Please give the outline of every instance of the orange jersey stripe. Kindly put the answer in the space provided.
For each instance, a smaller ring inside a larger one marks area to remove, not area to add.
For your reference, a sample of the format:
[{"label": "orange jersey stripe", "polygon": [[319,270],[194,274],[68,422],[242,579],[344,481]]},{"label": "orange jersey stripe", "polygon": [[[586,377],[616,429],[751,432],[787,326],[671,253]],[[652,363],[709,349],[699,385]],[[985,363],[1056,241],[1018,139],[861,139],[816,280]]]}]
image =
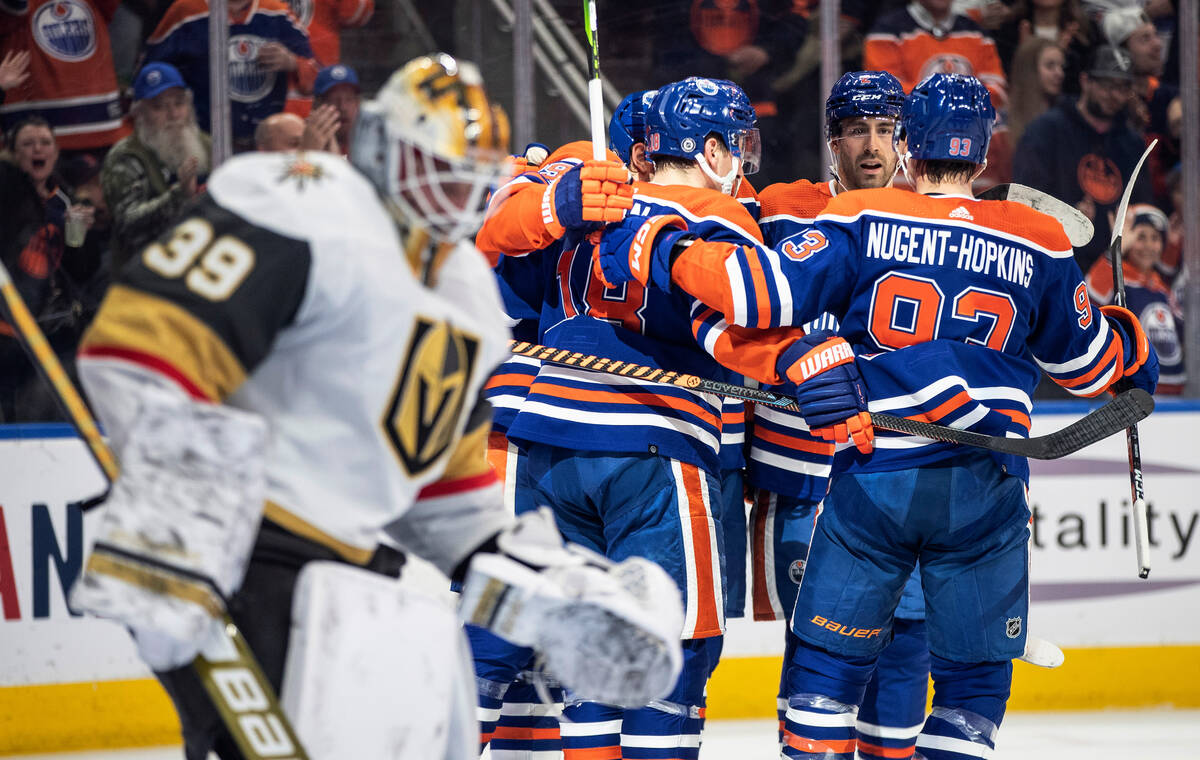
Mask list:
[{"label": "orange jersey stripe", "polygon": [[816,740],[798,736],[790,732],[785,731],[785,741],[788,746],[801,751],[813,753],[832,752],[836,754],[851,753],[855,751],[857,744],[856,739],[840,740]]},{"label": "orange jersey stripe", "polygon": [[538,740],[552,740],[561,738],[559,728],[537,728],[517,726],[498,726],[493,733],[493,739]]},{"label": "orange jersey stripe", "polygon": [[1016,410],[998,409],[996,411],[1009,417],[1027,430],[1031,427],[1031,421],[1028,415],[1022,412]]},{"label": "orange jersey stripe", "polygon": [[788,435],[759,426],[755,430],[755,437],[759,440],[797,450],[825,456],[832,456],[835,448],[834,444],[821,441],[809,440],[802,438]]},{"label": "orange jersey stripe", "polygon": [[534,374],[512,373],[492,375],[485,385],[485,390],[490,390],[502,386],[522,386],[526,387],[530,386],[535,378]]},{"label": "orange jersey stripe", "polygon": [[534,384],[530,393],[540,393],[564,399],[584,402],[613,404],[618,403],[636,403],[653,407],[668,408],[694,415],[707,424],[719,429],[718,417],[696,403],[668,396],[661,396],[648,392],[626,391],[589,391],[565,387],[542,382]]},{"label": "orange jersey stripe", "polygon": [[564,760],[621,760],[621,750],[619,746],[610,746],[608,747],[586,748],[572,748],[564,747],[563,752]]},{"label": "orange jersey stripe", "polygon": [[901,760],[905,760],[912,757],[915,751],[915,744],[904,747],[897,748],[878,746],[859,739],[857,745],[860,751],[869,753],[873,755],[888,758],[895,758]]},{"label": "orange jersey stripe", "polygon": [[697,612],[695,627],[692,633],[695,638],[721,634],[720,618],[717,610],[713,571],[716,554],[710,539],[710,526],[713,521],[702,487],[703,472],[694,465],[681,463],[682,485],[688,508],[694,556],[694,571],[696,579],[697,598],[694,602]]},{"label": "orange jersey stripe", "polygon": [[944,418],[954,411],[972,402],[972,400],[966,391],[961,391],[946,401],[929,411],[911,418],[927,422],[935,422]]},{"label": "orange jersey stripe", "polygon": [[755,504],[752,512],[753,520],[751,527],[752,541],[751,555],[754,559],[752,566],[752,590],[753,614],[755,620],[775,620],[775,614],[769,599],[767,572],[773,572],[773,568],[768,568],[766,564],[767,547],[766,531],[767,523],[772,517],[770,506],[771,495],[767,492],[760,490],[755,493]]},{"label": "orange jersey stripe", "polygon": [[[1099,362],[1087,373],[1079,377],[1067,380],[1055,380],[1060,386],[1067,388],[1073,388],[1088,384],[1108,368],[1113,361],[1120,361],[1122,350],[1121,341],[1114,335],[1112,341]],[[1119,370],[1115,376],[1120,377]],[[1096,392],[1097,394],[1103,391],[1102,389]]]}]

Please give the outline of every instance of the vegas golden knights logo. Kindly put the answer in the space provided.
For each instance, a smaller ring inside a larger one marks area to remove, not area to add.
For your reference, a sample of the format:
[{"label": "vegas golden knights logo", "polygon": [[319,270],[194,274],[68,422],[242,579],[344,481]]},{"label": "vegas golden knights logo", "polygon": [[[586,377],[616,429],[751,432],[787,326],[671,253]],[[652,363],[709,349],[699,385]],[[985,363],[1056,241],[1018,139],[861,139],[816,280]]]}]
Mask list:
[{"label": "vegas golden knights logo", "polygon": [[383,423],[384,429],[398,457],[410,476],[417,476],[435,462],[454,442],[470,382],[478,355],[479,340],[445,323],[418,316],[405,356],[401,376],[389,404]]}]

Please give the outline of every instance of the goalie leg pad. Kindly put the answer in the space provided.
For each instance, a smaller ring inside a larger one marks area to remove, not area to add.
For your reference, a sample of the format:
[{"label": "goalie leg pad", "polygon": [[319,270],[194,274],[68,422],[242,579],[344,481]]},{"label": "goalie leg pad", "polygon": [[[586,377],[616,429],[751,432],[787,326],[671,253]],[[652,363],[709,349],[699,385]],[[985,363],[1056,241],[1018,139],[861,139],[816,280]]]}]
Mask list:
[{"label": "goalie leg pad", "polygon": [[297,583],[282,700],[312,760],[352,757],[361,760],[465,760],[478,756],[474,682],[468,645],[452,609],[442,600],[408,582],[393,579],[344,564],[321,561],[306,564]]}]

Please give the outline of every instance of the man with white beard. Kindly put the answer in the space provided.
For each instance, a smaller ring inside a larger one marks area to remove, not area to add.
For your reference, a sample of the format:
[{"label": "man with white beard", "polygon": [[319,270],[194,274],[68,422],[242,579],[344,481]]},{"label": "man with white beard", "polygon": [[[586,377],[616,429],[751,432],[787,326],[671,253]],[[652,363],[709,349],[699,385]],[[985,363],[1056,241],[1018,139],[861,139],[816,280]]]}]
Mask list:
[{"label": "man with white beard", "polygon": [[192,95],[178,70],[170,64],[150,63],[143,67],[134,81],[134,103],[131,111],[135,132],[118,142],[106,156],[101,175],[102,186],[113,216],[112,256],[114,269],[118,269],[135,253],[168,228],[186,201],[197,194],[201,179],[210,171],[211,140],[198,127],[192,103]]}]

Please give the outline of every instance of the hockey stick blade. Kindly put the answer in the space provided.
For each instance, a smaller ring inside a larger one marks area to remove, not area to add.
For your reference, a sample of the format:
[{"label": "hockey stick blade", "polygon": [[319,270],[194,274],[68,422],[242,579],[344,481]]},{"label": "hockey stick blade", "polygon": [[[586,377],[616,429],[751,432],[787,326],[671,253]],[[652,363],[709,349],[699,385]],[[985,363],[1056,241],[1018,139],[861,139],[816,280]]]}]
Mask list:
[{"label": "hockey stick blade", "polygon": [[1005,438],[938,426],[931,427],[951,431],[952,435],[945,435],[939,430],[928,431],[928,424],[889,415],[872,414],[872,421],[878,427],[947,442],[966,444],[1014,455],[1046,460],[1064,457],[1128,428],[1150,414],[1154,407],[1153,398],[1143,390],[1135,388],[1119,394],[1111,401],[1072,424],[1053,433],[1033,438]]},{"label": "hockey stick blade", "polygon": [[[1132,389],[1123,393],[1078,421],[1054,433],[1034,438],[1011,438],[958,429],[883,413],[871,413],[872,424],[878,428],[943,442],[972,446],[999,452],[1039,459],[1054,459],[1066,456],[1127,428],[1149,415],[1155,406],[1152,397],[1141,389]],[[509,345],[512,353],[553,364],[607,373],[640,380],[679,386],[693,390],[727,396],[783,409],[798,410],[794,398],[766,390],[706,379],[691,375],[526,342],[513,340]]]},{"label": "hockey stick blade", "polygon": [[1025,185],[1011,183],[994,186],[976,196],[982,200],[1007,200],[1015,202],[1056,218],[1062,225],[1072,246],[1077,248],[1086,245],[1094,237],[1094,226],[1090,219],[1076,208],[1048,194]]}]

